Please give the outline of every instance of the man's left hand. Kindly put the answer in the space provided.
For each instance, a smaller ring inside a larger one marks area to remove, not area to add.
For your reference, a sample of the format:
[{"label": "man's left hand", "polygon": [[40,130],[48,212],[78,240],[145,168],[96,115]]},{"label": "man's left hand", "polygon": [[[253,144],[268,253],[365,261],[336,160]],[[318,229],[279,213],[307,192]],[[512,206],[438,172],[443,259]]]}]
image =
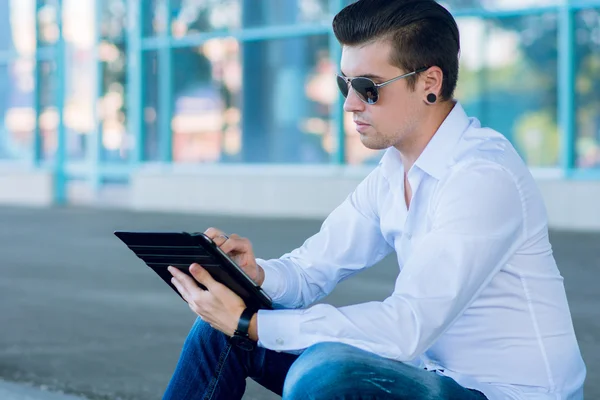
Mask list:
[{"label": "man's left hand", "polygon": [[[207,270],[196,264],[192,264],[189,269],[195,280],[171,265],[168,269],[172,276],[171,282],[178,290],[191,309],[193,311],[214,328],[224,333],[229,336],[232,336],[237,328],[240,317],[243,311],[246,307],[244,301],[236,294],[224,285],[214,280]],[[196,281],[203,284],[208,290],[203,290],[197,285]]]}]

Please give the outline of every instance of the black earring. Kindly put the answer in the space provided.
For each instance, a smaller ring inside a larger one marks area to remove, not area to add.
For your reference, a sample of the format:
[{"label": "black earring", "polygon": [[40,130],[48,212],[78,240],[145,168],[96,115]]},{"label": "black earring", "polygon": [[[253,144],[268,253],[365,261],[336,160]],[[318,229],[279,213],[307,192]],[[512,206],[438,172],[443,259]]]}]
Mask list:
[{"label": "black earring", "polygon": [[431,93],[427,95],[427,100],[430,104],[434,104],[437,100],[437,96],[433,93]]}]

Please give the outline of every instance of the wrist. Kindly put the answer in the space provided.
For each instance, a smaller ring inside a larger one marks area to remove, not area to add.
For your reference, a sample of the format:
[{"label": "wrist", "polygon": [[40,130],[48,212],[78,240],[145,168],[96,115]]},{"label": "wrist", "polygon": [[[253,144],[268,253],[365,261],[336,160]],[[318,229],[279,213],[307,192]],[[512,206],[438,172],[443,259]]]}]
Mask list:
[{"label": "wrist", "polygon": [[258,338],[257,319],[258,314],[256,311],[252,317],[250,321],[249,329],[248,331],[250,339],[256,342],[258,342]]},{"label": "wrist", "polygon": [[257,271],[256,284],[261,287],[264,282],[265,278],[265,272],[263,268],[258,264],[257,265]]}]

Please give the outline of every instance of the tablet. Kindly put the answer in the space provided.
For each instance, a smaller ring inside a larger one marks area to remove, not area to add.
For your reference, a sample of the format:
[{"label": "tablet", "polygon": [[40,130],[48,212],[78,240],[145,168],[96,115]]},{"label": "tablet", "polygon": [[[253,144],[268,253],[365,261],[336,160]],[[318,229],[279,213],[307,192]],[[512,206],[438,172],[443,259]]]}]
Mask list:
[{"label": "tablet", "polygon": [[[225,285],[241,297],[247,306],[256,309],[272,309],[272,302],[268,295],[229,257],[208,237],[202,233],[168,232],[114,231],[114,234],[122,241],[181,297],[177,289],[171,282],[172,275],[167,268],[173,266],[190,276],[189,268],[191,264],[197,263],[207,270],[215,280]],[[204,286],[196,282],[201,288],[207,290]]]}]

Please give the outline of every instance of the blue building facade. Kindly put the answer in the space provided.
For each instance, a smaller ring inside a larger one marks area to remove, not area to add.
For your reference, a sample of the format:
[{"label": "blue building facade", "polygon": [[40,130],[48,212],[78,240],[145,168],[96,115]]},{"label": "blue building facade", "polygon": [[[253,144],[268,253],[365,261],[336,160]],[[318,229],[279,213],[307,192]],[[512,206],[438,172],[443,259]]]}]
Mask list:
[{"label": "blue building facade", "polygon": [[[350,0],[0,0],[0,164],[23,165],[53,172],[55,202],[67,202],[67,184],[76,181],[87,182],[95,191],[112,182],[127,183],[132,173],[144,165],[183,165],[200,170],[210,164],[324,165],[351,166],[377,163],[381,154],[363,148],[348,115],[344,115],[334,79],[341,51],[331,32],[331,19]],[[507,136],[536,173],[572,180],[600,180],[600,0],[449,0],[444,3],[456,17],[462,34],[461,68],[457,96],[469,113]]]}]

